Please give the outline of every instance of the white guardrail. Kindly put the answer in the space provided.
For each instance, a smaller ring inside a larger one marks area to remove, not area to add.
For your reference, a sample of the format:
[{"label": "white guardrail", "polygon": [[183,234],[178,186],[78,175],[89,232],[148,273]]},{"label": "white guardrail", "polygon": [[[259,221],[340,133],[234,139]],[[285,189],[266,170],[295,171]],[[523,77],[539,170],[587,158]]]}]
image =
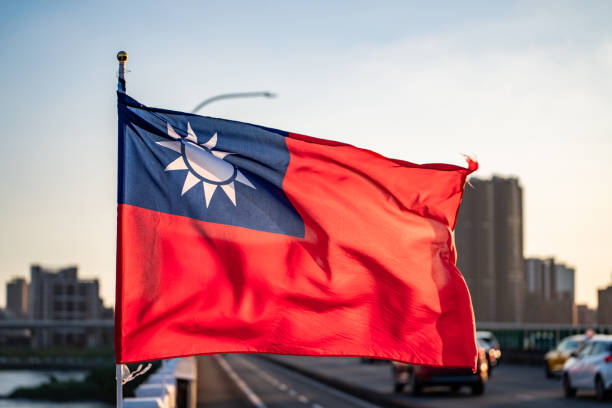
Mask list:
[{"label": "white guardrail", "polygon": [[123,408],[196,408],[196,400],[197,374],[196,361],[194,357],[173,359],[166,360],[160,369],[156,372],[148,377],[146,381],[135,390],[135,397],[124,398],[123,403]]}]

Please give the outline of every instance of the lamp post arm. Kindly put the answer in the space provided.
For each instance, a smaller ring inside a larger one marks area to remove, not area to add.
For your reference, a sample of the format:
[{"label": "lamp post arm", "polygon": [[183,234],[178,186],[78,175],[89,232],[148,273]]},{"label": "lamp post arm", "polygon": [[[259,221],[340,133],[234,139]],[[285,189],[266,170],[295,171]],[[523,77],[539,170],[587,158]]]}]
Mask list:
[{"label": "lamp post arm", "polygon": [[233,93],[223,94],[214,96],[203,101],[194,108],[191,113],[195,113],[205,106],[213,102],[223,99],[237,98],[252,97],[265,97],[272,98],[276,96],[274,93],[269,92],[253,92]]}]

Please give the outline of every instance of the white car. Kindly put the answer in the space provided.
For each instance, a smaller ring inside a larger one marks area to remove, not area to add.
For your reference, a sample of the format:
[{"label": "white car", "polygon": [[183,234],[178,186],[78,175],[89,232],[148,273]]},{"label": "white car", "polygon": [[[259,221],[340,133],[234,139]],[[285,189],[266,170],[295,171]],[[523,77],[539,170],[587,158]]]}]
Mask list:
[{"label": "white car", "polygon": [[590,340],[586,340],[581,348],[579,348],[565,364],[563,371],[563,387],[566,397],[574,397],[578,389],[584,389],[595,390],[596,394],[598,400],[604,400],[612,394],[612,335],[595,335]]}]

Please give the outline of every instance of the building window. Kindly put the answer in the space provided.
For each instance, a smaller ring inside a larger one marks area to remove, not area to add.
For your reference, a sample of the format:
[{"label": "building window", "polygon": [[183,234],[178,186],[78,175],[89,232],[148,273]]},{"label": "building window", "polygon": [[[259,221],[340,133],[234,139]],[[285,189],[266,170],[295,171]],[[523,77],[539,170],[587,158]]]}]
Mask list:
[{"label": "building window", "polygon": [[54,304],[54,311],[61,311],[63,310],[63,306],[62,302],[58,301],[55,301]]},{"label": "building window", "polygon": [[74,295],[75,290],[74,285],[68,285],[67,288],[67,294],[70,295]]},{"label": "building window", "polygon": [[86,303],[84,301],[80,301],[78,304],[78,310],[82,312],[86,311]]},{"label": "building window", "polygon": [[54,287],[54,295],[59,296],[57,295],[62,295],[62,286],[59,284],[55,284]]},{"label": "building window", "polygon": [[66,309],[68,312],[72,312],[74,309],[74,303],[71,301],[70,301],[66,303]]},{"label": "building window", "polygon": [[87,287],[84,285],[80,285],[79,288],[79,293],[81,296],[85,296],[87,293]]}]

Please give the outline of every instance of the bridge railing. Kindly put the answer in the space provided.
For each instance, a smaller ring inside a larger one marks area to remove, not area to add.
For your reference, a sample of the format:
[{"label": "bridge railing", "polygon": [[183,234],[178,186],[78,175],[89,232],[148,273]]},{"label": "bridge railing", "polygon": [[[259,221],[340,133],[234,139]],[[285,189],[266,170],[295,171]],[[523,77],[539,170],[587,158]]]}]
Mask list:
[{"label": "bridge railing", "polygon": [[6,320],[0,320],[0,329],[36,329],[49,328],[53,329],[58,328],[114,328],[114,319],[94,319],[72,320],[50,320],[28,319],[8,319]]},{"label": "bridge railing", "polygon": [[196,408],[197,400],[197,365],[194,357],[185,357],[187,358],[171,359],[167,360],[160,370],[148,377],[146,381],[135,390],[135,397],[124,398],[123,403],[123,408]]},{"label": "bridge railing", "polygon": [[[564,338],[571,335],[584,333],[587,329],[594,329],[596,333],[612,334],[612,325],[578,325],[554,324],[524,323],[481,322],[476,323],[477,330],[485,330],[493,332],[498,339],[502,348],[529,351],[546,351],[555,347]],[[42,329],[73,328],[114,328],[114,319],[92,319],[90,320],[0,320],[0,329]]]},{"label": "bridge railing", "polygon": [[577,325],[551,324],[523,323],[477,322],[476,326],[477,330],[490,331],[496,336],[502,348],[516,350],[545,352],[556,347],[559,342],[565,337],[577,334],[584,334],[588,329],[592,329],[599,334],[612,334],[612,325]]}]

